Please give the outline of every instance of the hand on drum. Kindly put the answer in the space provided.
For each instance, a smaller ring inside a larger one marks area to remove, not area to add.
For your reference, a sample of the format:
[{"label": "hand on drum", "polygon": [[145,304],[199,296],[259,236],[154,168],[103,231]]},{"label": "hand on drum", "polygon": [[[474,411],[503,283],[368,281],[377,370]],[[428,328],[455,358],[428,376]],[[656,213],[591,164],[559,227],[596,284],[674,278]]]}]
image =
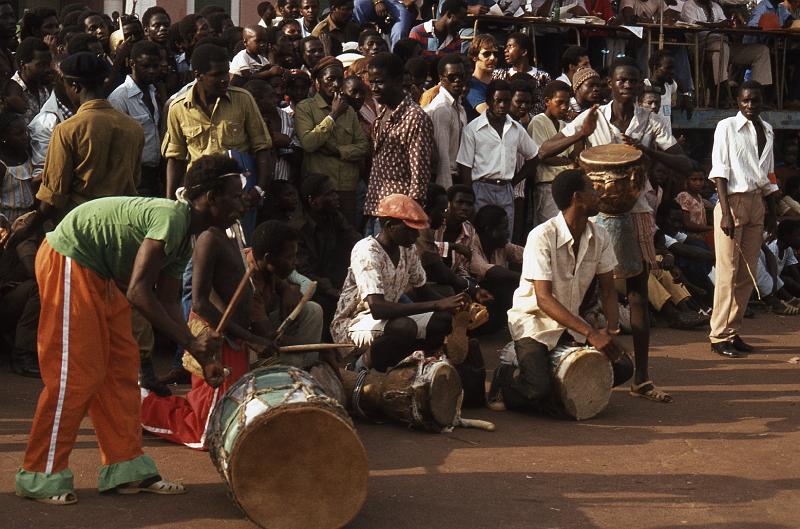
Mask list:
[{"label": "hand on drum", "polygon": [[225,369],[216,359],[212,359],[211,361],[204,364],[203,367],[203,375],[204,379],[208,385],[214,388],[220,387],[224,382],[226,375]]},{"label": "hand on drum", "polygon": [[595,130],[597,125],[598,117],[598,110],[599,106],[595,103],[589,110],[586,117],[580,127],[580,131],[581,135],[585,138],[590,136]]},{"label": "hand on drum", "polygon": [[600,330],[595,330],[587,336],[587,342],[599,351],[607,355],[612,362],[618,359],[622,353],[622,349],[615,343],[611,335],[610,336],[605,328]]},{"label": "hand on drum", "polygon": [[488,290],[482,288],[477,288],[475,294],[475,301],[483,305],[495,299],[493,296]]},{"label": "hand on drum", "polygon": [[438,312],[447,311],[452,313],[456,313],[464,309],[471,302],[468,294],[464,292],[457,295],[444,298],[439,300],[434,303],[434,311]]}]

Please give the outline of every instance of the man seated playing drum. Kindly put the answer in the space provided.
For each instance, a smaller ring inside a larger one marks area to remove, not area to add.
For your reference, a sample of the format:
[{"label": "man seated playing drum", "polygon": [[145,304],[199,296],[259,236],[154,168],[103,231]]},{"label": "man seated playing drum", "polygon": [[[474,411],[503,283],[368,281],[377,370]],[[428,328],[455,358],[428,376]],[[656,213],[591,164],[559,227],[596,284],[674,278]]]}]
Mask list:
[{"label": "man seated playing drum", "polygon": [[[452,315],[470,301],[466,293],[439,299],[426,285],[426,275],[414,246],[420,230],[429,227],[428,217],[417,202],[405,195],[393,194],[382,199],[376,212],[382,229],[378,236],[370,236],[358,242],[352,250],[350,266],[331,326],[331,334],[337,343],[354,343],[360,349],[370,349],[358,360],[358,366],[385,371],[416,350],[434,351],[441,346],[445,337],[451,332]],[[404,293],[413,288],[415,298],[434,301],[407,302]]]},{"label": "man seated playing drum", "polygon": [[[549,355],[554,348],[574,340],[587,343],[613,359],[626,358],[610,335],[619,333],[617,296],[613,275],[616,259],[610,236],[604,228],[588,220],[598,213],[598,196],[589,179],[581,169],[565,171],[557,175],[552,185],[553,198],[560,211],[559,215],[544,222],[529,233],[524,252],[522,274],[507,318],[519,366],[518,371],[510,364],[502,364],[495,372],[489,397],[491,408],[496,410],[525,408],[551,395],[552,383]],[[581,303],[595,277],[599,280],[600,296],[608,327],[596,330],[578,315]],[[615,386],[632,376],[630,360],[614,364]]]}]

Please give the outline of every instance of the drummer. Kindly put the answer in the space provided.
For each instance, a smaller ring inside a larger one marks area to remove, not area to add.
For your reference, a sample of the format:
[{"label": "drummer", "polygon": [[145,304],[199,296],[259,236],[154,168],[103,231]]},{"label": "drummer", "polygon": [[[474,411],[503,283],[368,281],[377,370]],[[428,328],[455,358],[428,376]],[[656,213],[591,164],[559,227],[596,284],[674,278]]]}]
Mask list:
[{"label": "drummer", "polygon": [[[661,163],[679,174],[688,175],[691,171],[691,161],[685,155],[675,139],[656,115],[637,105],[637,98],[642,86],[642,75],[635,61],[629,58],[621,58],[611,65],[610,73],[611,102],[600,107],[595,106],[583,112],[540,148],[540,158],[554,157],[573,145],[572,157],[577,157],[584,148],[615,143],[623,143],[634,146],[650,159]],[[649,178],[645,178],[645,186],[629,217],[618,217],[615,221],[629,223],[636,236],[636,241],[627,241],[612,234],[612,241],[620,266],[631,272],[619,277],[625,281],[631,312],[636,370],[630,394],[658,402],[672,402],[672,396],[656,388],[648,374],[649,348],[649,328],[647,287],[649,274],[648,267],[656,264],[656,256],[653,239],[656,229],[653,211],[645,199]],[[628,256],[637,241],[639,246],[633,258]]]},{"label": "drummer", "polygon": [[[382,199],[376,212],[382,229],[377,236],[370,236],[358,242],[352,250],[349,270],[331,326],[331,333],[336,343],[354,343],[359,350],[369,349],[356,363],[357,369],[368,368],[385,371],[416,350],[434,351],[439,349],[452,327],[452,313],[462,308],[470,299],[466,293],[440,299],[426,284],[426,275],[414,246],[420,230],[429,228],[428,217],[418,203],[407,195],[393,194]],[[436,300],[413,302],[403,294],[412,288],[417,299]]]},{"label": "drummer", "polygon": [[[562,171],[552,183],[552,196],[561,213],[531,230],[524,250],[522,274],[508,315],[509,329],[513,340],[519,368],[502,363],[495,372],[489,394],[489,407],[494,410],[525,409],[549,396],[553,387],[549,356],[554,347],[575,341],[588,344],[609,356],[614,363],[614,385],[627,381],[632,373],[630,363],[611,337],[620,332],[617,298],[613,274],[617,262],[609,233],[601,226],[588,221],[598,213],[599,198],[590,181],[581,169]],[[595,329],[578,315],[581,302],[595,277],[599,280],[600,297],[607,322],[607,328]]]}]

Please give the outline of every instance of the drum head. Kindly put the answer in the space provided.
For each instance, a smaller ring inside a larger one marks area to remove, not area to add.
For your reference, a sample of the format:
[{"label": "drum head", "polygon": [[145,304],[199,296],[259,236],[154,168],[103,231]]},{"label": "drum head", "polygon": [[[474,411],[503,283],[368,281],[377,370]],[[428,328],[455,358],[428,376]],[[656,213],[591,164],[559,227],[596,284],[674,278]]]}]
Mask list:
[{"label": "drum head", "polygon": [[368,463],[365,450],[353,428],[334,412],[322,406],[311,404],[297,404],[282,407],[257,418],[242,431],[233,449],[230,462],[231,489],[240,506],[251,520],[265,529],[338,529],[352,521],[363,505],[367,492]]},{"label": "drum head", "polygon": [[613,377],[613,373],[610,362],[604,354],[596,351],[582,351],[565,358],[564,362],[569,362],[564,371],[560,369],[556,372],[560,375],[560,396],[566,412],[577,420],[584,420],[594,417],[606,408],[610,399]]},{"label": "drum head", "polygon": [[437,364],[431,380],[429,401],[432,418],[439,425],[443,427],[452,426],[456,418],[458,410],[458,403],[462,390],[462,385],[457,370],[450,365],[445,363]]},{"label": "drum head", "polygon": [[634,147],[624,144],[607,144],[589,148],[582,151],[579,158],[581,162],[593,165],[602,166],[623,166],[638,162],[642,157],[642,152]]}]

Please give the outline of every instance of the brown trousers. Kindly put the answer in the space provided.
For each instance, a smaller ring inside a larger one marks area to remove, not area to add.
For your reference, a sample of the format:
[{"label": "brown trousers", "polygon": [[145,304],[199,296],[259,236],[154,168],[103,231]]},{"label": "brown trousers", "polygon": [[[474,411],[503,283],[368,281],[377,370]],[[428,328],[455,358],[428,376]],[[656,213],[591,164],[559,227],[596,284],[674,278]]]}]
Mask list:
[{"label": "brown trousers", "polygon": [[758,256],[763,239],[764,215],[765,211],[764,200],[760,192],[728,194],[728,200],[735,226],[733,239],[725,235],[720,228],[722,215],[719,203],[714,210],[714,234],[716,261],[714,300],[711,323],[710,342],[717,343],[730,340],[738,334],[749,299],[754,287],[748,268],[755,274]]}]

